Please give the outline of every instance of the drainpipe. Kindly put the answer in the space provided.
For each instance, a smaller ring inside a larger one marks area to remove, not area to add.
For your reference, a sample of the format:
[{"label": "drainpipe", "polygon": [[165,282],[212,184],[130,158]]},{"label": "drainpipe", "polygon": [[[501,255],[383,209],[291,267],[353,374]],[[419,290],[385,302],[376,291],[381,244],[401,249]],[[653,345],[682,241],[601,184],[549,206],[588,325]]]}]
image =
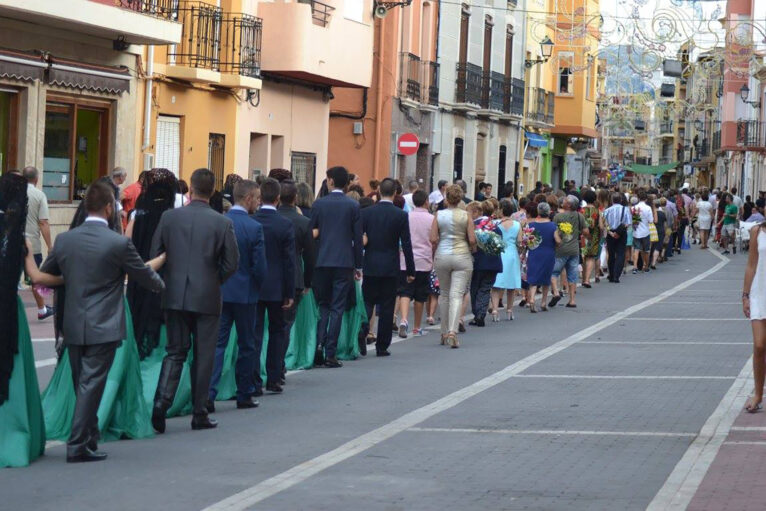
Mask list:
[{"label": "drainpipe", "polygon": [[378,41],[379,46],[377,86],[376,107],[376,127],[374,149],[373,174],[373,178],[377,179],[379,175],[379,161],[381,150],[381,142],[382,132],[381,125],[382,121],[383,99],[383,55],[384,33],[384,19],[379,21],[380,27]]},{"label": "drainpipe", "polygon": [[147,51],[147,73],[148,77],[146,81],[145,100],[145,111],[142,150],[144,154],[142,170],[148,170],[153,166],[152,161],[152,155],[145,153],[150,145],[151,125],[150,121],[151,117],[151,112],[153,88],[153,70],[154,48],[151,44]]}]

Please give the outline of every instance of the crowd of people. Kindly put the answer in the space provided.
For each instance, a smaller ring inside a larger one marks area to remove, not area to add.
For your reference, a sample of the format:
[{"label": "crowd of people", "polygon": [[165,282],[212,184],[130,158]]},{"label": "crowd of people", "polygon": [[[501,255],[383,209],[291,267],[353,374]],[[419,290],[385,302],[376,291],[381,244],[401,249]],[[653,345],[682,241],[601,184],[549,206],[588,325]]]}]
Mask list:
[{"label": "crowd of people", "polygon": [[[37,170],[32,167],[0,177],[3,262],[0,303],[0,390],[0,432],[14,423],[30,437],[21,452],[0,440],[0,465],[24,465],[42,452],[46,437],[67,439],[67,462],[100,461],[107,456],[97,449],[101,438],[139,438],[165,432],[167,417],[191,413],[191,429],[213,429],[216,400],[235,399],[237,409],[255,409],[260,395],[283,393],[288,369],[315,367],[338,368],[374,345],[376,357],[391,356],[392,337],[427,336],[426,325],[440,324],[440,344],[456,350],[468,326],[482,328],[488,321],[514,320],[514,310],[551,311],[566,297],[565,308],[576,309],[578,285],[589,290],[603,278],[619,284],[623,275],[650,272],[694,243],[707,249],[710,238],[719,241],[722,251],[735,250],[736,226],[739,220],[763,221],[764,199],[739,201],[735,190],[622,189],[604,185],[578,187],[571,180],[560,191],[538,182],[532,192],[519,197],[512,181],[502,185],[496,198],[490,183],[480,183],[472,201],[465,181],[440,181],[430,195],[416,179],[404,185],[393,178],[370,181],[368,190],[343,167],[330,167],[316,197],[308,184],[295,182],[289,170],[277,169],[253,181],[229,174],[220,190],[215,189],[215,175],[205,168],[194,171],[188,185],[164,168],[143,172],[135,183],[120,189],[126,175],[122,169],[90,185],[68,232],[60,234],[51,246],[45,201],[36,195]],[[16,289],[23,266],[33,284],[41,320],[55,313],[56,337],[63,339],[56,371],[40,402],[25,314]],[[103,396],[107,380],[120,382],[121,393]],[[54,289],[55,308],[41,302],[46,288]],[[104,409],[130,409],[133,413],[105,413]],[[49,248],[43,263],[40,236]]]}]

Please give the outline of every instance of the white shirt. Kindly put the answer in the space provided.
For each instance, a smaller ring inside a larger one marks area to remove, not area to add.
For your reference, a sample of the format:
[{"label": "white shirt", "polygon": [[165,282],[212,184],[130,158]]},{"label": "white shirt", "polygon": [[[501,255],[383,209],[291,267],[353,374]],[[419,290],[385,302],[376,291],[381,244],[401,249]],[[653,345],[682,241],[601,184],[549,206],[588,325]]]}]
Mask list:
[{"label": "white shirt", "polygon": [[413,196],[412,192],[407,194],[403,195],[403,197],[405,201],[405,206],[404,210],[406,211],[410,211],[414,209]]},{"label": "white shirt", "polygon": [[99,222],[108,227],[108,221],[100,217],[93,216],[89,216],[83,221],[86,222]]},{"label": "white shirt", "polygon": [[653,213],[651,208],[645,202],[641,201],[635,207],[639,209],[641,218],[640,222],[634,229],[633,237],[636,239],[641,239],[650,236],[649,223],[653,222]]},{"label": "white shirt", "polygon": [[444,198],[441,192],[438,189],[430,193],[428,199],[430,204],[437,204],[443,200],[444,200]]},{"label": "white shirt", "polygon": [[230,211],[236,211],[234,210],[242,211],[246,213],[247,213],[247,211],[244,207],[234,204],[230,209]]},{"label": "white shirt", "polygon": [[272,205],[263,205],[259,208],[262,209],[268,210],[272,210],[276,211],[276,207]]}]

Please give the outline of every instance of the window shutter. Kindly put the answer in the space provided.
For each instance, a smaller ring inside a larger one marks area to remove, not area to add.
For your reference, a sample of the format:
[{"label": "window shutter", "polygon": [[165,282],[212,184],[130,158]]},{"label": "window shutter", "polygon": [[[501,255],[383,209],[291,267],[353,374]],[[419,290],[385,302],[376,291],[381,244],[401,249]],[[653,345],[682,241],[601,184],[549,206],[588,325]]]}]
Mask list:
[{"label": "window shutter", "polygon": [[157,137],[155,149],[155,168],[165,168],[174,173],[176,177],[179,177],[180,165],[180,118],[176,117],[163,116],[159,116],[157,123]]}]

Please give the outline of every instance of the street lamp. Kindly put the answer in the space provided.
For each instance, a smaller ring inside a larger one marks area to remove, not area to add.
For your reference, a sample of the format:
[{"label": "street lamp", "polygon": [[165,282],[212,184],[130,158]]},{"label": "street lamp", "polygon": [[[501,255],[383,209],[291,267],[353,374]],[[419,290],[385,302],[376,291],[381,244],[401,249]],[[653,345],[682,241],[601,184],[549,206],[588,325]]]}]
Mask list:
[{"label": "street lamp", "polygon": [[543,58],[529,59],[525,59],[525,67],[530,69],[533,65],[538,64],[546,63],[552,55],[554,44],[552,40],[546,35],[544,39],[540,42],[540,47]]},{"label": "street lamp", "polygon": [[751,105],[756,108],[760,108],[761,102],[759,101],[749,101],[748,99],[750,92],[749,86],[745,82],[741,87],[740,91],[740,96],[743,102]]}]

